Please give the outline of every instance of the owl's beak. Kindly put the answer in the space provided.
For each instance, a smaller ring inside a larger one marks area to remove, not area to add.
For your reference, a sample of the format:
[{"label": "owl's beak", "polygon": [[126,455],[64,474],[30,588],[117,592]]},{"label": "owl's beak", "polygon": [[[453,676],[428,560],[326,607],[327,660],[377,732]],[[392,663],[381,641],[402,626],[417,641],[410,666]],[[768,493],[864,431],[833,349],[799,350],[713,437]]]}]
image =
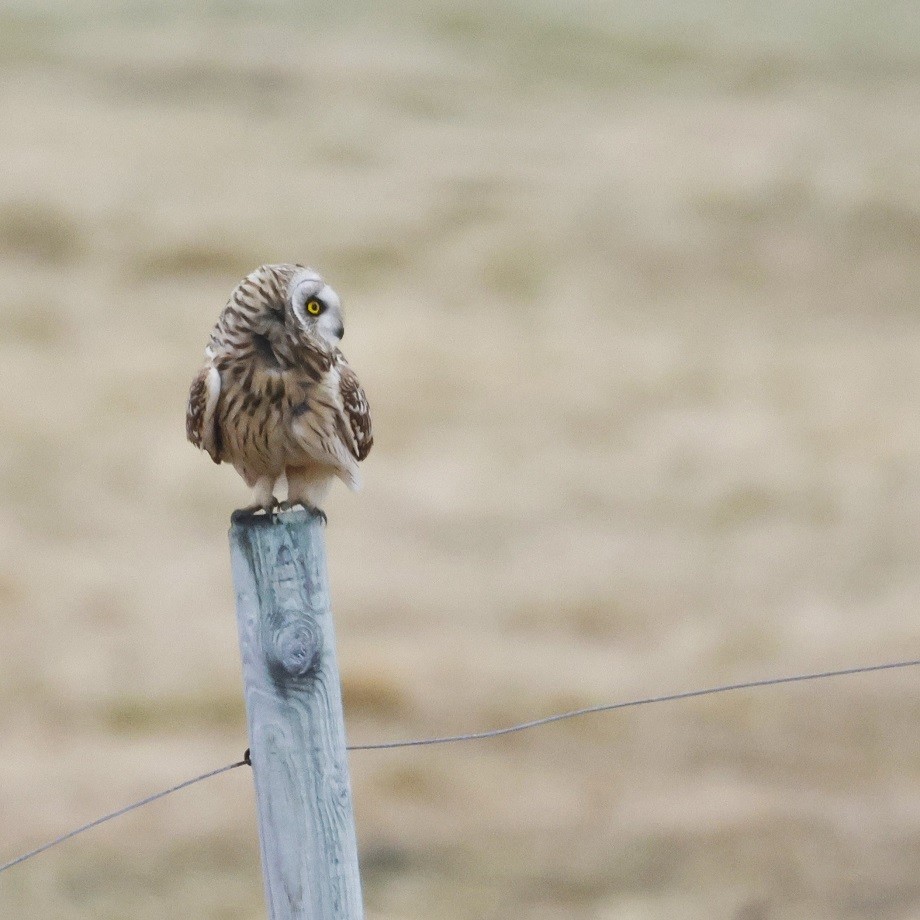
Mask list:
[{"label": "owl's beak", "polygon": [[344,338],[344,326],[340,325],[336,331],[335,329],[335,334],[340,341]]}]

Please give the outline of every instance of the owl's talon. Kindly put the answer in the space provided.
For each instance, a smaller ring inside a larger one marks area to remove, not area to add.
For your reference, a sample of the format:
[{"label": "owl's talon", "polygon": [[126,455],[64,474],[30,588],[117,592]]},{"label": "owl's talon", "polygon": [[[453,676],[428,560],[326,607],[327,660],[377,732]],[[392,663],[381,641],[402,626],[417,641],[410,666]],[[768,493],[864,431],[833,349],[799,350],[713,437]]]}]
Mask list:
[{"label": "owl's talon", "polygon": [[273,501],[271,505],[253,504],[237,510],[232,513],[231,518],[232,522],[241,522],[250,520],[261,517],[272,518],[278,503]]},{"label": "owl's talon", "polygon": [[291,510],[296,507],[301,507],[312,515],[320,517],[325,526],[327,523],[327,517],[324,511],[305,502],[294,500],[287,500],[282,502],[278,506],[279,512],[284,511]]}]

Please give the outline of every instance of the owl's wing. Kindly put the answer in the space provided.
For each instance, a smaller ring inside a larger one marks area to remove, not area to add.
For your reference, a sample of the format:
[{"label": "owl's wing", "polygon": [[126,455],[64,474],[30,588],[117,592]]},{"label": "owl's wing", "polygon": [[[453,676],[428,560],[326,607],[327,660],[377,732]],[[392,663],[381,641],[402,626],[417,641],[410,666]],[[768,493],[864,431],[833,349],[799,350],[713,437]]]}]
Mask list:
[{"label": "owl's wing", "polygon": [[366,396],[356,376],[349,366],[343,363],[339,368],[339,383],[340,395],[343,407],[343,419],[347,421],[348,431],[343,434],[350,451],[357,461],[364,461],[373,445],[373,437],[369,407]]},{"label": "owl's wing", "polygon": [[357,490],[361,484],[358,462],[366,457],[373,443],[368,405],[363,391],[350,367],[340,358],[312,391],[301,412],[295,411],[293,433],[301,449],[314,461],[331,466],[350,489]]},{"label": "owl's wing", "polygon": [[188,440],[197,447],[207,451],[215,463],[220,463],[222,450],[220,430],[216,422],[216,410],[221,388],[221,378],[217,368],[210,366],[202,369],[192,382],[187,408],[186,429]]}]

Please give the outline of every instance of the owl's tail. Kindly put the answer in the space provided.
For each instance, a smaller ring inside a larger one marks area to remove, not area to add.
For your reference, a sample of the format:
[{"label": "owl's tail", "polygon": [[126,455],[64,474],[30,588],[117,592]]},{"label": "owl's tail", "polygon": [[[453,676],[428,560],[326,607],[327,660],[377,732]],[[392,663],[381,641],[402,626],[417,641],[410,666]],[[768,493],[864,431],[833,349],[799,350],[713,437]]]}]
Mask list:
[{"label": "owl's tail", "polygon": [[356,463],[353,466],[345,468],[340,467],[336,468],[336,474],[345,484],[351,491],[356,492],[360,490],[362,486],[361,476]]}]

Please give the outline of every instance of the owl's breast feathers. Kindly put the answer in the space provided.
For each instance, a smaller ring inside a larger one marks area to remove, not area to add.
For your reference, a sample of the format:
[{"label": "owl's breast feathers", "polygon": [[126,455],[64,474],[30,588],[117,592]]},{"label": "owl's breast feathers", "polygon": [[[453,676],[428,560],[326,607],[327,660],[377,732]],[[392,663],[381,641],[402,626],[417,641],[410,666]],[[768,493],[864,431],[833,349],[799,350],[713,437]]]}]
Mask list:
[{"label": "owl's breast feathers", "polygon": [[359,484],[356,462],[365,459],[373,443],[369,406],[357,378],[338,348],[331,347],[300,330],[285,330],[281,324],[249,330],[224,338],[218,325],[208,350],[209,363],[193,381],[188,403],[187,432],[190,441],[210,454],[215,462],[228,461],[255,474],[280,472],[287,466],[310,462],[330,466],[353,489]]}]

